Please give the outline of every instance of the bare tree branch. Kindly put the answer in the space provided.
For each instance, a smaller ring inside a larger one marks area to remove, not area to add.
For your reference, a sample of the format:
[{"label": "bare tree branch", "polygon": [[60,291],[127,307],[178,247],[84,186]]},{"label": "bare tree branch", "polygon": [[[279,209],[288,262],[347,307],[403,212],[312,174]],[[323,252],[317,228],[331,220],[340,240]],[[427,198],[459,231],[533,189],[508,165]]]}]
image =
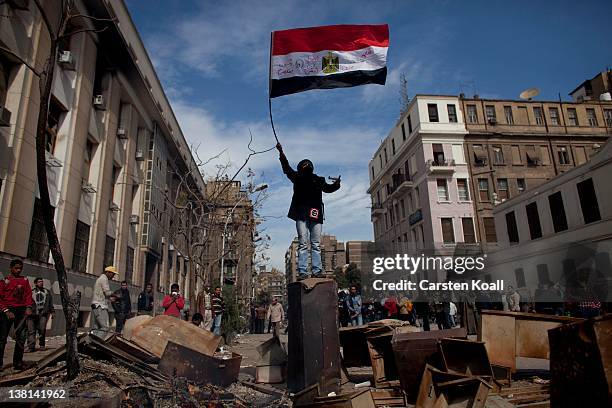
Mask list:
[{"label": "bare tree branch", "polygon": [[58,39],[62,39],[71,37],[72,36],[77,34],[86,32],[99,33],[106,31],[108,28],[108,26],[106,26],[100,29],[81,29],[59,36]]},{"label": "bare tree branch", "polygon": [[70,20],[78,18],[82,18],[92,20],[98,22],[116,22],[119,20],[116,18],[100,18],[82,14],[74,14],[69,17],[69,21]]}]

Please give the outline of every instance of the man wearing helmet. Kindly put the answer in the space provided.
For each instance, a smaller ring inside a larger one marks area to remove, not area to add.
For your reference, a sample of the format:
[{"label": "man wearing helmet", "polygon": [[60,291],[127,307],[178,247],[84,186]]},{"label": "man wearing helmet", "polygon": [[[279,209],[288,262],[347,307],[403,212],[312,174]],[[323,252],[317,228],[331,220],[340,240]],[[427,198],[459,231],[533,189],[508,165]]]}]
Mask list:
[{"label": "man wearing helmet", "polygon": [[276,147],[280,154],[279,158],[284,173],[293,184],[293,195],[288,216],[295,221],[298,235],[298,276],[300,280],[310,277],[307,269],[308,261],[308,240],[310,240],[311,253],[312,257],[311,268],[312,275],[316,277],[322,276],[320,240],[324,216],[323,211],[322,193],[332,193],[340,189],[340,178],[336,179],[332,184],[328,184],[324,178],[314,174],[314,167],[312,161],[305,159],[299,162],[296,171],[290,166],[279,142]]}]

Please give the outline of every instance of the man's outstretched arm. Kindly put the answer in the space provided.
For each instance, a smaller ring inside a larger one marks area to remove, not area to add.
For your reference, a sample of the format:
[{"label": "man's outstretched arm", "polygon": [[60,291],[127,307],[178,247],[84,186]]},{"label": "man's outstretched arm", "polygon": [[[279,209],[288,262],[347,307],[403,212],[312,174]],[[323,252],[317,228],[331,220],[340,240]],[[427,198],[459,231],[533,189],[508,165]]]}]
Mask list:
[{"label": "man's outstretched arm", "polygon": [[323,183],[322,187],[322,191],[326,193],[332,193],[340,189],[340,177],[337,178],[333,183],[329,184],[323,179],[322,178]]},{"label": "man's outstretched arm", "polygon": [[279,158],[284,173],[292,182],[295,180],[296,174],[296,170],[292,169],[283,151],[282,146],[279,142],[278,144],[277,142],[276,147],[279,152]]}]

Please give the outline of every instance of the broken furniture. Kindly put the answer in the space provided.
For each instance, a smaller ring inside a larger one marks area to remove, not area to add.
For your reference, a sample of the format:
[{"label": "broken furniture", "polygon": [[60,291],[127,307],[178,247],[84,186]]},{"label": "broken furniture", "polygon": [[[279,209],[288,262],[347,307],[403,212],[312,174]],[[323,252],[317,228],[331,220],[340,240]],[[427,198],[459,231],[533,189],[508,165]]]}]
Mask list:
[{"label": "broken furniture", "polygon": [[475,376],[479,377],[489,383],[493,377],[493,372],[484,343],[468,340],[444,338],[439,340],[439,347],[445,371]]},{"label": "broken furniture", "polygon": [[285,382],[286,374],[287,354],[278,337],[274,336],[256,348],[261,358],[256,362],[255,381],[257,383],[267,383],[272,384]]},{"label": "broken furniture", "polygon": [[583,320],[569,317],[529,313],[488,310],[482,310],[481,315],[481,323],[478,340],[484,342],[492,364],[508,367],[516,373],[516,358],[521,357],[549,359],[548,330],[553,329],[561,325]]},{"label": "broken furniture", "polygon": [[232,352],[229,358],[225,357],[221,358],[207,355],[168,340],[166,348],[161,358],[158,368],[161,372],[169,376],[177,376],[186,378],[200,384],[211,384],[223,387],[227,387],[237,380],[240,369],[240,364],[243,357],[238,354]]},{"label": "broken furniture", "polygon": [[439,338],[461,338],[465,339],[467,335],[465,328],[457,328],[455,329],[418,332],[412,333],[397,333],[393,335],[391,342],[394,359],[394,363],[397,369],[402,389],[405,391],[408,402],[413,403],[416,401],[420,382],[427,363],[431,363],[438,351],[438,347],[437,343]]},{"label": "broken furniture", "polygon": [[612,313],[604,316],[565,325],[549,330],[548,335],[550,346],[551,396],[551,402],[553,407],[575,407],[579,406],[598,407],[612,406]]},{"label": "broken furniture", "polygon": [[455,373],[444,372],[426,364],[425,371],[419,389],[418,397],[416,403],[416,408],[436,408],[451,407],[474,408],[484,408],[487,398],[491,386],[478,377]]},{"label": "broken furniture", "polygon": [[302,281],[292,283],[288,285],[288,293],[289,305],[288,310],[289,326],[288,330],[289,348],[288,352],[289,356],[287,378],[288,389],[293,392],[298,392],[318,381],[322,394],[338,391],[341,378],[340,367],[340,358],[337,309],[337,287],[335,281],[328,279],[309,278]]}]

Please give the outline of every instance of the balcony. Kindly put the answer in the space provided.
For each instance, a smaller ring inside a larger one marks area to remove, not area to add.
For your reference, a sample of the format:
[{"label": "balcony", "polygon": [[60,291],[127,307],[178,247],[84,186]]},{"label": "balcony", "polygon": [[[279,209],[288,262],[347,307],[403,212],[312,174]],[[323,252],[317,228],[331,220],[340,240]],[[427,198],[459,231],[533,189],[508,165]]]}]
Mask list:
[{"label": "balcony", "polygon": [[428,160],[426,164],[428,174],[446,174],[453,173],[455,170],[454,165],[455,167],[455,160],[451,159],[446,159],[442,160]]},{"label": "balcony", "polygon": [[413,187],[413,183],[409,176],[399,173],[401,174],[392,174],[392,180],[391,189],[389,197],[391,199],[395,197],[399,196]]},{"label": "balcony", "polygon": [[381,204],[379,203],[372,203],[371,210],[371,215],[379,215],[384,214],[385,210]]}]

